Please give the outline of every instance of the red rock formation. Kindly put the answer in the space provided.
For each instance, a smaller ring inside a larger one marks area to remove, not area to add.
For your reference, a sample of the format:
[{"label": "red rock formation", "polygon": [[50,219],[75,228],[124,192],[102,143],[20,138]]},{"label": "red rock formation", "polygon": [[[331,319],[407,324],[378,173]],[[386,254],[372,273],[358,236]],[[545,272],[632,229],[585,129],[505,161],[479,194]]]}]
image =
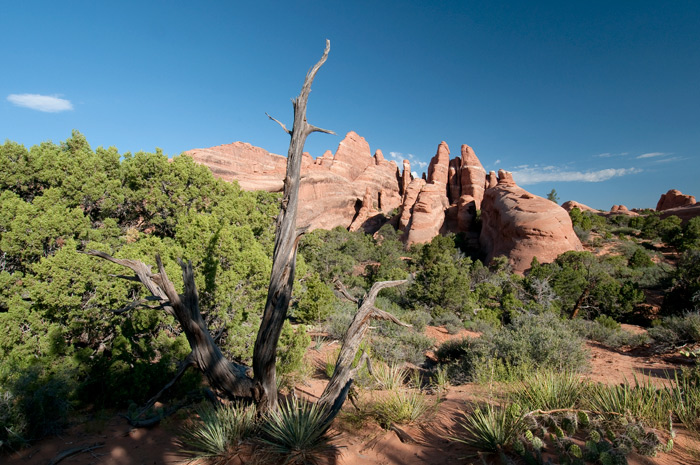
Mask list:
[{"label": "red rock formation", "polygon": [[442,141],[439,145],[436,155],[431,160],[428,171],[427,183],[439,183],[443,186],[447,186],[449,165],[449,157],[450,153],[449,148],[446,142]]},{"label": "red rock formation", "polygon": [[371,154],[369,145],[366,140],[351,130],[340,143],[334,157],[331,167],[331,172],[338,174],[351,181],[357,178],[370,164],[372,159],[367,156]]},{"label": "red rock formation", "polygon": [[410,183],[413,178],[410,165],[410,160],[404,159],[402,163],[403,165],[403,169],[400,186],[400,194],[403,198]]},{"label": "red rock formation", "polygon": [[661,211],[681,207],[688,206],[696,204],[695,196],[682,194],[679,190],[671,189],[666,194],[662,194],[657,204],[656,209],[657,211]]},{"label": "red rock formation", "polygon": [[372,194],[368,186],[366,189],[365,195],[363,196],[362,205],[354,220],[352,222],[349,228],[350,231],[356,231],[362,228],[363,225],[372,214],[374,212],[378,213],[373,207],[373,201]]},{"label": "red rock formation", "polygon": [[594,209],[588,206],[575,201],[567,201],[562,204],[562,208],[569,212],[575,208],[577,208],[581,211],[586,211],[594,213],[599,213],[599,210]]},{"label": "red rock formation", "polygon": [[[303,227],[331,229],[337,226],[349,227],[362,208],[362,200],[369,190],[372,203],[381,212],[388,213],[401,205],[399,182],[401,177],[395,162],[386,160],[380,150],[372,158],[368,142],[354,132],[350,132],[340,143],[335,155],[328,151],[314,162],[310,156],[303,156],[298,225]],[[230,181],[236,179],[244,190],[264,189],[270,191],[281,191],[286,170],[286,158],[269,153],[263,149],[242,142],[206,149],[197,149],[186,152],[196,161],[210,167],[215,175]]]},{"label": "red rock formation", "polygon": [[499,182],[497,186],[486,190],[481,209],[482,228],[480,240],[483,249],[487,255],[487,261],[497,256],[506,255],[514,271],[522,273],[529,268],[532,258],[536,256],[540,263],[552,262],[559,254],[572,250],[583,250],[582,244],[574,232],[568,213],[558,205],[544,198],[536,196],[517,186],[507,172],[500,170],[499,175]]},{"label": "red rock formation", "polygon": [[445,191],[445,187],[443,183],[426,183],[421,190],[413,207],[410,222],[407,227],[407,232],[405,236],[406,244],[423,243],[431,241],[434,237],[438,235],[445,220],[445,210],[449,205]]},{"label": "red rock formation", "polygon": [[451,204],[456,202],[459,198],[462,192],[461,181],[461,168],[462,158],[457,157],[449,161],[448,172],[448,199]]},{"label": "red rock formation", "polygon": [[197,162],[208,166],[216,176],[230,182],[236,179],[243,190],[264,190],[272,192],[283,191],[283,181],[286,171],[286,157],[270,153],[263,149],[244,142],[236,142],[231,144],[202,149],[191,150],[185,153],[190,155]]},{"label": "red rock formation", "polygon": [[488,175],[487,174],[487,179],[486,183],[487,183],[486,187],[487,189],[493,187],[494,187],[498,184],[498,180],[497,175],[494,171],[490,171]]},{"label": "red rock formation", "polygon": [[464,144],[461,148],[462,157],[461,168],[461,196],[467,195],[474,200],[476,209],[480,209],[482,199],[483,199],[486,182],[486,173],[480,161],[470,146]]},{"label": "red rock formation", "polygon": [[410,222],[411,217],[415,203],[421,190],[425,184],[425,180],[421,178],[414,178],[407,187],[404,195],[400,213],[400,216],[398,230],[404,231]]}]

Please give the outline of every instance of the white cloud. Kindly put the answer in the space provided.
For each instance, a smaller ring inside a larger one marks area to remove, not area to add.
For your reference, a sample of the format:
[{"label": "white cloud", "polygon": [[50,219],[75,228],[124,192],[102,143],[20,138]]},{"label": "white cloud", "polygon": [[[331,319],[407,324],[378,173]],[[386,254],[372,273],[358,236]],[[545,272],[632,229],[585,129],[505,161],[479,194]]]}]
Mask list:
[{"label": "white cloud", "polygon": [[613,153],[605,152],[607,153],[601,153],[593,156],[596,158],[603,158],[620,157],[625,156],[629,154],[629,152]]},{"label": "white cloud", "polygon": [[543,182],[600,182],[608,180],[612,178],[638,173],[642,171],[636,168],[606,169],[583,172],[566,170],[552,166],[542,167],[535,167],[516,170],[512,172],[515,182],[520,185],[524,185],[535,184]]},{"label": "white cloud", "polygon": [[670,155],[670,153],[660,152],[650,152],[652,153],[647,153],[640,155],[635,158],[639,159],[643,159],[659,157],[663,156]]},{"label": "white cloud", "polygon": [[53,113],[71,110],[73,109],[72,103],[68,100],[60,98],[57,96],[49,96],[37,94],[10,94],[7,98],[8,101],[17,106],[24,107],[39,111]]},{"label": "white cloud", "polygon": [[686,157],[674,156],[676,157],[672,157],[654,160],[655,163],[665,163],[670,162],[687,160],[687,158]]},{"label": "white cloud", "polygon": [[405,154],[398,152],[393,152],[393,151],[389,153],[390,158],[394,159],[397,163],[401,163],[404,159],[408,159],[413,166],[417,165],[418,167],[422,169],[428,166],[428,163],[417,160],[415,156],[409,153]]}]

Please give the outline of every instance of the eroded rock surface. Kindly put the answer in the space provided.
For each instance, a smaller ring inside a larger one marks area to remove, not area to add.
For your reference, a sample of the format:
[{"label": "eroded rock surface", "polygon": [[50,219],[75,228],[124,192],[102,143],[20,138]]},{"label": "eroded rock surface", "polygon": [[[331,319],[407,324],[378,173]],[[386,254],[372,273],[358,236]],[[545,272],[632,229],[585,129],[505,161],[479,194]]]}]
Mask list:
[{"label": "eroded rock surface", "polygon": [[499,174],[499,182],[495,187],[487,189],[482,203],[481,214],[482,226],[480,241],[488,261],[497,256],[503,255],[507,257],[514,271],[521,273],[529,268],[533,257],[537,257],[540,263],[552,262],[561,253],[573,250],[583,250],[582,244],[574,232],[570,218],[566,210],[549,200],[532,194],[517,186],[509,173],[501,170]]},{"label": "eroded rock surface", "polygon": [[675,208],[689,206],[696,204],[695,196],[682,194],[679,190],[671,189],[666,193],[661,195],[656,207],[657,212]]}]

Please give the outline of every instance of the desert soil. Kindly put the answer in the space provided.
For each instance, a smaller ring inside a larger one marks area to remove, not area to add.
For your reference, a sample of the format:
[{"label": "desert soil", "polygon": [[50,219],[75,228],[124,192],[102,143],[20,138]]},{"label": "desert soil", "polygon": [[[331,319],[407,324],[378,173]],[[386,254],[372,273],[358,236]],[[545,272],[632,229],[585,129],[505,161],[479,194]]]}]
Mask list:
[{"label": "desert soil", "polygon": [[[458,463],[483,463],[474,451],[444,438],[445,432],[453,428],[466,403],[489,398],[491,394],[489,386],[467,385],[450,387],[434,413],[421,424],[401,427],[416,442],[402,442],[395,431],[386,431],[370,421],[360,426],[353,426],[341,417],[337,423],[338,437],[336,442],[341,446],[336,465],[364,464],[369,465],[432,465]],[[47,465],[64,451],[95,445],[100,447],[72,455],[59,462],[63,465],[174,465],[183,463],[183,457],[178,455],[175,439],[179,424],[177,419],[166,419],[161,425],[147,429],[132,429],[122,417],[106,413],[101,413],[79,421],[59,436],[47,438],[17,453],[0,457],[0,462],[9,465],[41,464]],[[592,371],[585,376],[594,381],[613,384],[648,376],[658,386],[666,384],[674,371],[680,368],[678,356],[653,354],[650,350],[614,351],[593,343],[587,343],[591,353]],[[630,464],[700,464],[700,442],[676,424],[677,434],[673,451],[653,458],[634,455],[629,457]],[[313,399],[322,393],[325,383],[321,368],[331,352],[337,349],[337,344],[330,346],[324,344],[320,350],[310,349],[310,362],[319,368],[314,376],[302,385],[297,386],[297,394]],[[477,335],[466,331],[451,336],[443,328],[427,327],[426,334],[440,343],[451,338]],[[627,330],[641,331],[640,328],[627,326]],[[491,458],[485,457],[486,463],[497,463]],[[382,393],[369,393],[370,397]]]}]

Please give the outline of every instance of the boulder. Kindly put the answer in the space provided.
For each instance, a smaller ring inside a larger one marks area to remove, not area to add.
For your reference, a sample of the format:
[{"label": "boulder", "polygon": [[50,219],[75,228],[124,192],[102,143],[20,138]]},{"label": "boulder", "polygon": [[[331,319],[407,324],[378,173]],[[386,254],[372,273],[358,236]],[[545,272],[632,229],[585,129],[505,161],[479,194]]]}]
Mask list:
[{"label": "boulder", "polygon": [[568,212],[569,212],[575,208],[577,208],[581,211],[587,211],[593,213],[599,213],[599,210],[594,209],[584,204],[572,200],[564,202],[561,206]]},{"label": "boulder", "polygon": [[695,197],[691,195],[684,195],[679,190],[671,189],[666,193],[661,195],[656,207],[656,211],[662,211],[674,208],[683,207],[693,205],[696,203]]},{"label": "boulder", "polygon": [[500,170],[498,185],[486,190],[481,207],[482,226],[480,243],[488,261],[497,256],[507,256],[514,272],[522,273],[529,268],[533,257],[537,257],[540,263],[552,262],[559,254],[572,250],[583,250],[582,244],[574,232],[568,213],[560,206],[546,199],[532,194],[517,186],[507,172]]}]

